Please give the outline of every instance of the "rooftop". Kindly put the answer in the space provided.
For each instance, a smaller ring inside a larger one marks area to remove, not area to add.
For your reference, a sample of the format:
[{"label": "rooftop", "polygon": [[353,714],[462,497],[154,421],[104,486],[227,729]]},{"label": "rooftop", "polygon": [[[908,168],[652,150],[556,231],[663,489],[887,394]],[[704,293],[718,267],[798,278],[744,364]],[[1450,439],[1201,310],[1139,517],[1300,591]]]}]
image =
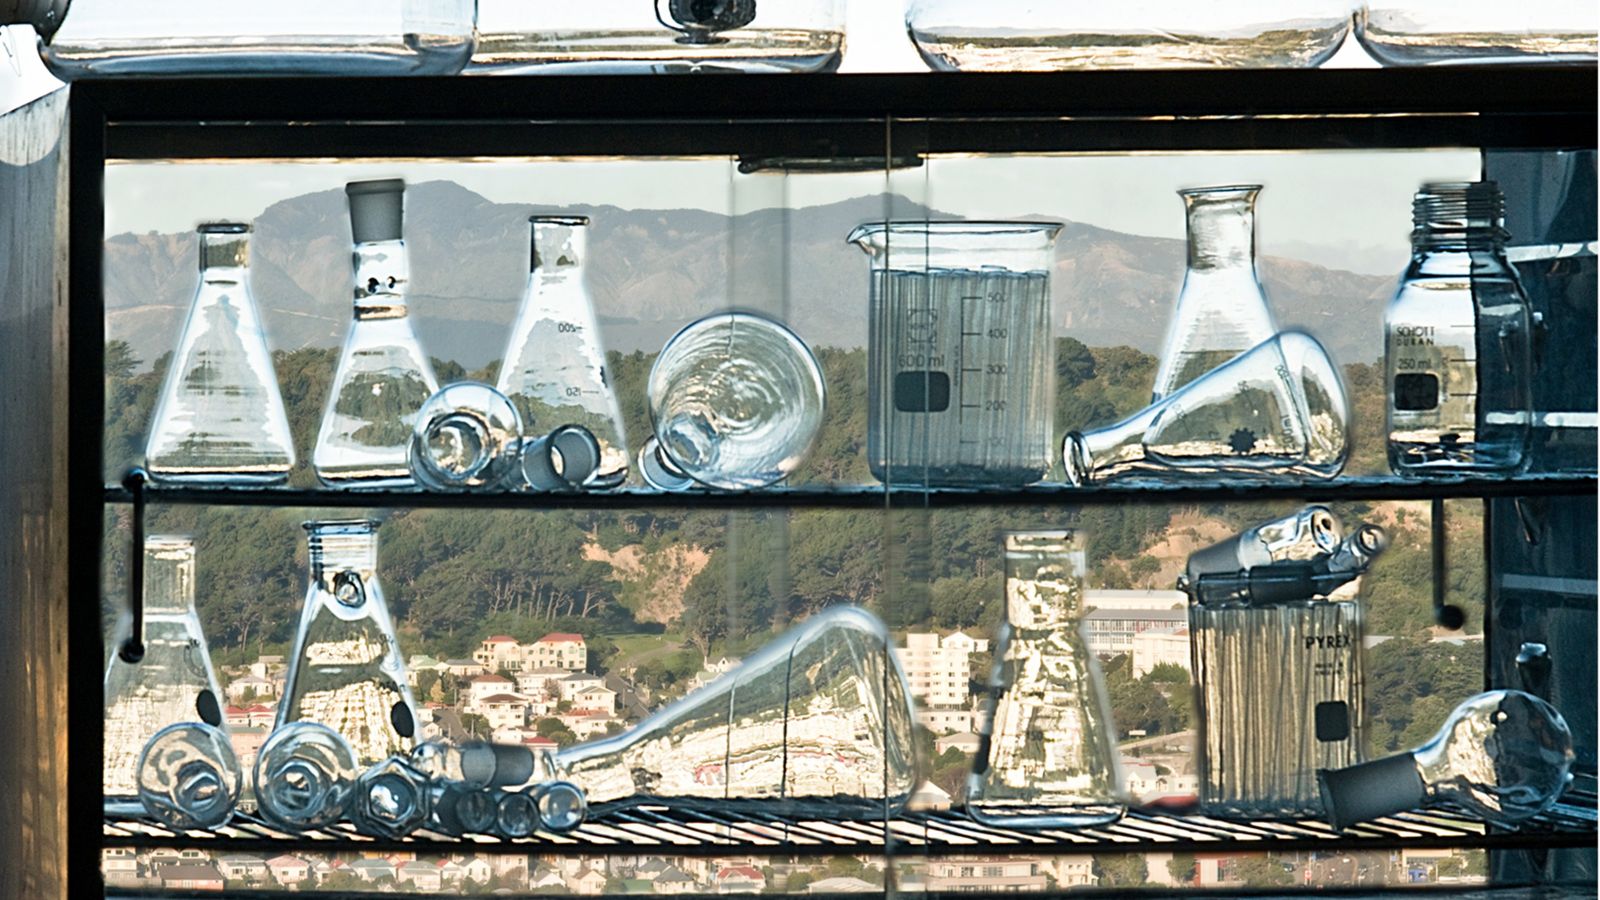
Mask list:
[{"label": "rooftop", "polygon": [[1084,616],[1084,620],[1105,621],[1133,621],[1188,622],[1188,613],[1186,609],[1152,609],[1148,608],[1108,609],[1095,608]]},{"label": "rooftop", "polygon": [[538,643],[583,643],[584,639],[581,634],[569,633],[550,633],[538,639]]}]

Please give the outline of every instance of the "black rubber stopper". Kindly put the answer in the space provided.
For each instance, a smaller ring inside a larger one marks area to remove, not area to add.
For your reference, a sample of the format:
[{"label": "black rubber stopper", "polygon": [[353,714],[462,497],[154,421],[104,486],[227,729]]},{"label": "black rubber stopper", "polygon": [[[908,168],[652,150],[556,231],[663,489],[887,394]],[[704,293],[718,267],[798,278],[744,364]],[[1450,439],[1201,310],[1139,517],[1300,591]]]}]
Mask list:
[{"label": "black rubber stopper", "polygon": [[526,746],[502,744],[490,744],[494,757],[493,786],[511,786],[523,784],[532,778],[534,767],[534,753]]},{"label": "black rubber stopper", "polygon": [[214,727],[221,727],[223,722],[222,712],[216,695],[208,689],[200,691],[196,701],[196,711],[201,721]]},{"label": "black rubber stopper", "polygon": [[360,243],[401,240],[403,232],[403,201],[405,182],[401,179],[385,179],[381,180],[351,182],[346,186],[353,240]]},{"label": "black rubber stopper", "polygon": [[401,737],[410,738],[414,736],[415,728],[415,722],[409,705],[402,701],[396,701],[391,708],[391,722],[396,731]]},{"label": "black rubber stopper", "polygon": [[1239,560],[1237,546],[1239,540],[1235,537],[1197,551],[1191,554],[1187,561],[1186,572],[1191,582],[1196,581],[1201,575],[1239,572],[1242,567]]},{"label": "black rubber stopper", "polygon": [[1409,752],[1338,770],[1317,770],[1326,819],[1333,828],[1341,830],[1351,825],[1419,807],[1426,798],[1426,791],[1414,758]]}]

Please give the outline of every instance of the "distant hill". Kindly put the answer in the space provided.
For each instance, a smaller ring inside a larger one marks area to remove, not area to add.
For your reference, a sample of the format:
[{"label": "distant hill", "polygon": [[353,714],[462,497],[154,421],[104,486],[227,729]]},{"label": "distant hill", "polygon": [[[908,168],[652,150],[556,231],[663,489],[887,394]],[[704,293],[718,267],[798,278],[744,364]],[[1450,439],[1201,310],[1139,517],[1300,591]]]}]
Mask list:
[{"label": "distant hill", "polygon": [[[594,222],[589,278],[608,345],[613,350],[655,349],[680,326],[704,311],[731,305],[779,311],[786,299],[789,319],[806,339],[819,346],[861,346],[866,340],[867,260],[843,239],[855,224],[884,218],[885,198],[873,196],[794,210],[763,210],[734,217],[698,210],[626,210],[611,206],[574,206],[559,210],[493,202],[450,181],[416,183],[407,191],[408,238],[412,251],[413,312],[421,338],[431,355],[475,368],[500,357],[526,278],[529,214],[538,211],[588,215]],[[1154,353],[1183,275],[1184,242],[1125,234],[1079,223],[1066,223],[1059,242],[1054,292],[1056,330],[1093,346],[1127,344]],[[348,325],[349,234],[344,196],[336,190],[302,195],[273,204],[256,221],[252,285],[276,347],[334,346]],[[119,234],[106,241],[108,337],[126,339],[146,365],[173,346],[197,277],[193,234]],[[1342,362],[1369,362],[1378,356],[1381,310],[1395,279],[1341,271],[1293,259],[1267,257],[1260,265],[1280,325],[1305,327],[1320,337]],[[896,216],[953,217],[895,198]]]}]

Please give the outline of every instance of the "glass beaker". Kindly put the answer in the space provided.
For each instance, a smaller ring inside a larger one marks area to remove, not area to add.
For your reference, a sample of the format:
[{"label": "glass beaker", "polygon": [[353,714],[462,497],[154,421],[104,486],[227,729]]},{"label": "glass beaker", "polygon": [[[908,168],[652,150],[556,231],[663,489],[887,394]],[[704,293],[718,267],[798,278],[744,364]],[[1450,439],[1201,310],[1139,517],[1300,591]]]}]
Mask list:
[{"label": "glass beaker", "polygon": [[1248,67],[1315,67],[1333,55],[1349,30],[1350,6],[1345,0],[1220,0],[1199,4],[1170,0],[1103,4],[1071,0],[1041,3],[1030,0],[992,0],[978,5],[965,0],[909,0],[906,15],[907,28],[925,62],[936,71],[991,71],[1131,68]]},{"label": "glass beaker", "polygon": [[300,721],[320,722],[348,741],[358,765],[367,766],[412,749],[416,728],[416,714],[395,630],[376,576],[377,523],[369,520],[305,522],[311,576],[277,717],[277,727]]},{"label": "glass beaker", "polygon": [[989,703],[980,728],[980,742],[967,792],[967,808],[975,820],[1000,827],[1077,827],[1113,821],[1125,814],[1127,803],[1118,764],[1114,728],[1102,675],[1081,631],[1081,619],[1089,610],[1084,601],[1085,552],[1082,534],[1071,530],[1007,531],[1004,536],[1005,582],[1005,616],[998,631]]},{"label": "glass beaker", "polygon": [[1388,383],[1388,455],[1391,468],[1398,474],[1454,476],[1467,471],[1509,472],[1522,466],[1531,428],[1532,340],[1529,303],[1505,255],[1504,197],[1493,182],[1425,185],[1414,200],[1413,258],[1385,315],[1385,364]]},{"label": "glass beaker", "polygon": [[1600,29],[1600,17],[1593,3],[1571,0],[1530,0],[1513,4],[1497,0],[1376,0],[1362,4],[1355,18],[1355,33],[1362,47],[1383,66],[1405,66],[1455,64],[1530,64],[1593,63],[1597,57],[1597,33]]},{"label": "glass beaker", "polygon": [[868,253],[871,263],[868,362],[868,461],[874,477],[887,484],[980,486],[1022,485],[1041,480],[1049,471],[1055,376],[1050,273],[1059,224],[1030,222],[945,222],[903,221],[860,225],[847,238]]},{"label": "glass beaker", "polygon": [[608,375],[604,348],[585,278],[590,222],[584,217],[536,216],[530,218],[532,234],[531,272],[498,378],[498,389],[515,403],[528,435],[548,435],[565,426],[582,426],[600,445],[601,458],[583,484],[596,488],[615,487],[627,478],[629,458],[619,407]]},{"label": "glass beaker", "polygon": [[1256,268],[1255,207],[1260,185],[1237,185],[1180,190],[1187,212],[1187,269],[1160,355],[1151,399],[1159,400],[1277,333]]},{"label": "glass beaker", "polygon": [[320,480],[330,486],[365,487],[403,487],[413,484],[407,460],[416,416],[423,405],[439,388],[431,363],[422,350],[408,319],[409,261],[403,235],[403,180],[352,182],[346,186],[352,224],[354,319],[343,346],[313,455],[313,464]]},{"label": "glass beaker", "polygon": [[477,49],[469,65],[468,72],[521,73],[617,73],[746,71],[770,73],[832,71],[843,58],[845,0],[595,0],[572,4],[552,3],[530,4],[516,0],[479,0]]},{"label": "glass beaker", "polygon": [[1081,486],[1102,479],[1141,473],[1151,478],[1259,476],[1273,474],[1299,475],[1320,479],[1335,478],[1347,458],[1350,425],[1346,394],[1337,369],[1319,342],[1303,332],[1286,331],[1121,422],[1090,432],[1069,431],[1063,443],[1063,458],[1070,483]]},{"label": "glass beaker", "polygon": [[783,479],[800,466],[814,441],[824,415],[826,390],[820,367],[806,343],[782,324],[752,312],[729,312],[710,315],[688,325],[669,340],[653,364],[646,387],[658,448],[673,468],[710,487],[733,490],[765,487]]},{"label": "glass beaker", "polygon": [[156,403],[145,451],[146,467],[154,479],[230,483],[275,483],[285,480],[295,461],[294,446],[260,314],[249,287],[249,224],[216,222],[198,227],[200,281]]},{"label": "glass beaker", "polygon": [[61,79],[113,75],[443,75],[458,72],[473,52],[473,0],[342,0],[334,4],[306,0],[42,0],[42,15],[28,15],[29,3],[23,3],[21,21],[42,24],[41,57],[54,74]]},{"label": "glass beaker", "polygon": [[145,540],[143,599],[144,617],[143,658],[130,663],[114,651],[104,677],[105,712],[102,786],[107,813],[137,814],[143,810],[138,786],[139,758],[154,735],[172,724],[195,722],[225,728],[220,701],[222,696],[195,607],[195,547],[189,537],[151,535]]}]

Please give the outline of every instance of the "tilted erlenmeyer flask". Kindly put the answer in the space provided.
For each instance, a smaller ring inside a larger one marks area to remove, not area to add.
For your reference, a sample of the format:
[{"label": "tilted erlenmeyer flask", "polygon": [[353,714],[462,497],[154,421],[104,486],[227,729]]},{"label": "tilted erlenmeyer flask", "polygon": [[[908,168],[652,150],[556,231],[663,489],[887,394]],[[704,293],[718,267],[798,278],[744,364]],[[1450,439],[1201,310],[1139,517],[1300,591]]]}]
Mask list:
[{"label": "tilted erlenmeyer flask", "polygon": [[414,421],[420,408],[438,389],[437,378],[412,329],[407,313],[409,266],[403,235],[403,180],[393,179],[347,184],[353,238],[354,318],[343,347],[312,459],[319,479],[332,486],[371,487],[407,486],[412,482],[407,462]]},{"label": "tilted erlenmeyer flask", "polygon": [[883,623],[859,608],[847,606],[827,609],[760,649],[735,670],[651,715],[626,733],[574,746],[557,753],[556,764],[562,775],[585,793],[589,804],[669,798],[679,802],[760,799],[766,804],[781,802],[834,818],[858,807],[828,803],[835,798],[877,799],[898,810],[917,783],[912,731],[914,718],[908,686]]},{"label": "tilted erlenmeyer flask", "polygon": [[1152,400],[1159,400],[1274,335],[1276,331],[1255,266],[1255,204],[1260,185],[1235,185],[1178,191],[1187,209],[1187,271],[1159,358]]},{"label": "tilted erlenmeyer flask", "polygon": [[412,748],[416,723],[415,706],[407,681],[394,626],[376,576],[376,521],[306,522],[311,576],[277,719],[277,726],[303,720],[321,722],[347,739],[359,765],[367,766]]},{"label": "tilted erlenmeyer flask", "polygon": [[1074,827],[1116,820],[1126,811],[1109,705],[1097,663],[1080,630],[1081,617],[1089,611],[1084,604],[1085,553],[1081,534],[1068,530],[1006,532],[1005,537],[1006,607],[996,646],[992,694],[967,792],[968,811],[978,821],[1009,827]]},{"label": "tilted erlenmeyer flask", "polygon": [[233,223],[202,224],[198,229],[200,281],[162,387],[146,445],[146,467],[155,479],[267,483],[284,481],[295,461],[293,442],[259,312],[249,289],[249,225]]},{"label": "tilted erlenmeyer flask", "polygon": [[602,449],[599,464],[584,483],[591,487],[613,487],[625,480],[630,462],[618,404],[607,372],[605,354],[585,277],[589,220],[583,217],[532,216],[532,251],[530,275],[500,373],[497,387],[518,406],[527,435],[535,439],[565,425],[580,425],[593,434]]},{"label": "tilted erlenmeyer flask", "polygon": [[1068,479],[1076,485],[1137,472],[1156,478],[1185,476],[1222,477],[1243,475],[1290,474],[1332,479],[1344,465],[1348,449],[1349,419],[1345,391],[1337,370],[1320,343],[1305,333],[1290,330],[1263,343],[1124,421],[1090,432],[1069,432],[1064,440],[1063,456]]},{"label": "tilted erlenmeyer flask", "polygon": [[195,552],[192,538],[171,536],[149,536],[145,542],[143,599],[144,611],[144,656],[132,664],[114,652],[104,678],[105,712],[103,767],[103,788],[108,812],[135,813],[144,809],[137,797],[138,761],[147,743],[157,732],[175,723],[199,722],[225,729],[220,702],[221,694],[195,607]]}]

